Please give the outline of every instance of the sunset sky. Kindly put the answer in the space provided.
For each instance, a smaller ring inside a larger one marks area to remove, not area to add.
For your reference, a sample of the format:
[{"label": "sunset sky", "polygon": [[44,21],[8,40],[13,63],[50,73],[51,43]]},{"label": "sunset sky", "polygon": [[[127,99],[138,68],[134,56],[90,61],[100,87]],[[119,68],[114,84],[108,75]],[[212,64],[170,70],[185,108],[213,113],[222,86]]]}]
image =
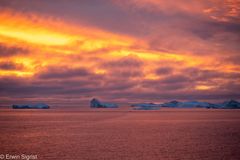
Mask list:
[{"label": "sunset sky", "polygon": [[165,102],[171,100],[199,100],[212,102],[233,99],[240,100],[240,0],[124,0],[60,0],[56,1],[42,0],[37,1],[27,0],[0,0],[0,105],[9,105],[15,103],[42,102],[52,105],[60,106],[83,105],[88,103],[91,98],[95,97],[105,101],[116,102],[121,104],[139,102]]}]

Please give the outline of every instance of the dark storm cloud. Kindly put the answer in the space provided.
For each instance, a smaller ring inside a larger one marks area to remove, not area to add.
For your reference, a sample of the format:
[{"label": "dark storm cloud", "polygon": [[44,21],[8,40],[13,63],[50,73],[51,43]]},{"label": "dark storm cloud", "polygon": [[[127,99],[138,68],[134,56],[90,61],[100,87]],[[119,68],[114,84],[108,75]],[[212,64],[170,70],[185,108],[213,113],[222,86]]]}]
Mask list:
[{"label": "dark storm cloud", "polygon": [[18,64],[8,61],[6,62],[0,62],[0,69],[3,70],[21,70],[25,67],[21,64]]},{"label": "dark storm cloud", "polygon": [[134,80],[130,80],[130,79],[122,77],[120,78],[112,78],[106,77],[104,84],[102,87],[102,89],[110,92],[113,91],[120,91],[127,90],[132,88],[138,84],[138,81]]},{"label": "dark storm cloud", "polygon": [[62,66],[58,67],[50,67],[46,69],[48,70],[41,73],[38,75],[36,75],[40,78],[45,79],[51,79],[64,78],[81,77],[87,76],[91,74],[86,68],[68,68],[65,66]]},{"label": "dark storm cloud", "polygon": [[103,62],[101,65],[102,68],[107,69],[108,73],[109,76],[113,76],[117,77],[121,79],[133,77],[138,77],[142,75],[143,74],[142,71],[143,62],[137,57],[129,56],[127,56],[116,60]]},{"label": "dark storm cloud", "polygon": [[226,58],[223,58],[223,61],[225,61],[229,63],[235,64],[236,65],[240,65],[240,59],[239,61],[240,57],[240,54],[238,55],[227,56]]},{"label": "dark storm cloud", "polygon": [[[161,78],[154,80],[144,80],[140,83],[141,87],[151,90],[155,90],[157,95],[157,93],[165,93],[172,92],[173,91],[175,95],[172,97],[177,97],[179,93],[180,94],[186,93],[187,94],[194,93],[197,97],[198,93],[200,99],[203,94],[202,91],[194,90],[194,88],[200,84],[208,85],[213,86],[218,86],[206,92],[210,94],[211,94],[228,92],[227,94],[231,95],[229,94],[237,95],[240,85],[240,74],[237,72],[231,72],[227,73],[214,70],[209,70],[197,68],[187,68],[182,70],[177,74],[162,74],[165,75]],[[229,87],[232,83],[234,87]]]},{"label": "dark storm cloud", "polygon": [[88,80],[84,79],[72,80],[47,80],[49,81],[43,80],[18,78],[14,78],[4,77],[5,78],[0,78],[0,95],[2,96],[15,97],[45,97],[51,95],[51,96],[60,95],[67,95],[86,94],[92,92],[98,89],[99,87],[99,81],[97,80],[88,79]]},{"label": "dark storm cloud", "polygon": [[149,89],[153,89],[157,92],[161,92],[165,93],[169,91],[174,91],[182,89],[185,89],[186,87],[193,86],[188,82],[178,82],[178,81],[175,83],[169,83],[163,82],[161,81],[165,81],[165,79],[163,80],[160,79],[156,80],[145,80],[141,82],[141,86],[144,88]]},{"label": "dark storm cloud", "polygon": [[0,58],[2,57],[6,57],[13,56],[20,53],[28,53],[27,49],[22,48],[18,47],[9,47],[5,45],[0,43]]},{"label": "dark storm cloud", "polygon": [[193,68],[187,68],[182,70],[182,71],[184,74],[190,76],[192,80],[197,81],[207,81],[205,80],[211,81],[213,79],[240,79],[240,73],[234,72],[228,72],[230,73],[222,72],[214,70],[201,69],[192,67]]},{"label": "dark storm cloud", "polygon": [[6,96],[13,97],[17,95],[24,97],[28,97],[29,96],[39,94],[37,95],[46,94],[50,94],[55,90],[59,89],[61,87],[59,87],[49,84],[43,86],[38,84],[32,84],[30,80],[18,78],[13,78],[5,77],[0,79],[0,93],[2,96]]},{"label": "dark storm cloud", "polygon": [[127,56],[125,57],[117,60],[111,61],[109,61],[102,64],[103,67],[108,68],[132,68],[130,67],[138,68],[142,66],[143,64],[143,62],[137,57],[131,56]]},{"label": "dark storm cloud", "polygon": [[161,67],[157,69],[156,72],[157,75],[162,75],[171,74],[173,72],[173,68],[169,67]]},{"label": "dark storm cloud", "polygon": [[31,98],[34,102],[34,99],[44,99],[48,102],[47,98],[51,97],[52,98],[58,98],[60,96],[64,97],[58,101],[63,101],[65,102],[69,100],[65,97],[79,97],[78,100],[73,101],[72,103],[76,103],[77,101],[81,101],[81,97],[88,97],[89,100],[92,97],[102,97],[106,96],[105,98],[110,95],[121,92],[125,90],[128,90],[136,84],[133,82],[125,81],[125,82],[118,80],[105,80],[104,84],[101,84],[103,80],[102,78],[96,79],[77,79],[73,80],[69,79],[59,80],[36,80],[16,78],[16,79],[12,78],[8,78],[0,78],[0,96],[5,97],[9,97],[9,99],[24,98]]},{"label": "dark storm cloud", "polygon": [[[145,101],[155,101],[155,102],[175,99],[180,100],[196,100],[202,99],[215,100],[230,99],[239,98],[239,83],[234,82],[223,84],[215,91],[202,92],[204,91],[194,91],[188,90],[195,82],[188,81],[184,81],[185,77],[177,76],[171,76],[176,78],[174,81],[166,81],[169,77],[162,80],[136,81],[132,81],[128,79],[123,80],[119,79],[110,78],[103,76],[98,78],[92,79],[64,79],[64,78],[56,80],[52,79],[44,80],[30,80],[22,78],[0,78],[0,95],[2,96],[17,97],[42,98],[50,96],[50,97],[65,96],[76,96],[80,97],[84,96],[89,98],[94,97],[99,97],[108,100],[124,102],[129,102],[133,101],[138,102]],[[136,86],[140,86],[148,89],[148,92],[135,89]],[[74,99],[72,102],[75,103]],[[181,81],[176,81],[179,79]]]},{"label": "dark storm cloud", "polygon": [[235,22],[212,22],[207,24],[209,24],[209,26],[214,26],[212,27],[219,30],[217,31],[227,32],[231,32],[235,33],[239,35],[240,33],[240,24]]},{"label": "dark storm cloud", "polygon": [[193,26],[189,27],[186,26],[188,29],[190,31],[198,37],[203,39],[206,40],[207,40],[217,34],[220,33],[224,32],[225,33],[232,33],[236,34],[240,36],[240,25],[239,23],[227,22],[220,22],[207,19],[200,20],[197,21],[193,19],[192,22],[193,22]]},{"label": "dark storm cloud", "polygon": [[191,77],[193,79],[200,81],[200,80],[204,80],[208,79],[217,78],[223,76],[223,73],[219,72],[220,71],[208,70],[204,70],[197,68],[191,67],[193,68],[187,68],[182,71],[183,72],[187,75]]},{"label": "dark storm cloud", "polygon": [[[39,1],[24,0],[20,1],[15,0],[11,1],[3,0],[0,2],[2,7],[3,8],[12,8],[22,12],[30,12],[39,13],[45,15],[49,15],[77,23],[85,24],[87,25],[94,26],[115,32],[133,34],[137,35],[142,29],[138,26],[142,26],[140,22],[141,20],[138,15],[131,14],[122,8],[116,5],[109,0],[80,0],[82,1],[76,0],[69,1],[67,0],[60,0],[56,3],[55,1],[49,1],[45,0]],[[137,20],[139,21],[131,21],[133,19]]]},{"label": "dark storm cloud", "polygon": [[228,81],[224,83],[220,86],[219,85],[219,89],[224,90],[230,92],[232,92],[234,94],[239,93],[240,87],[240,80],[239,78],[236,82],[235,80]]},{"label": "dark storm cloud", "polygon": [[110,75],[115,76],[120,78],[118,79],[123,79],[131,77],[138,77],[142,75],[142,72],[139,70],[127,70],[129,71],[125,70],[120,70],[116,72],[112,72],[112,74]]},{"label": "dark storm cloud", "polygon": [[188,76],[179,74],[175,74],[177,75],[173,75],[167,76],[159,81],[162,83],[170,84],[175,83],[184,83],[190,81],[190,78]]}]

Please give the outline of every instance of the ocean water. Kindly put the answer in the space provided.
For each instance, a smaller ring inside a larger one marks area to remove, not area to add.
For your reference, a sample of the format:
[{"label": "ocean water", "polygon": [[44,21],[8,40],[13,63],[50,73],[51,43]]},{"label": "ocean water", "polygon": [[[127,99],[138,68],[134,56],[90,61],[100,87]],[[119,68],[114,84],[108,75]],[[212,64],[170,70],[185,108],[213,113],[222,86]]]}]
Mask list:
[{"label": "ocean water", "polygon": [[198,159],[203,160],[240,160],[240,110],[219,110],[197,109],[162,109],[158,111],[132,111],[128,110],[102,109],[82,110],[74,109],[25,110],[0,109],[0,159],[6,159],[6,156],[13,156],[17,159],[64,160],[127,160],[194,160]]}]

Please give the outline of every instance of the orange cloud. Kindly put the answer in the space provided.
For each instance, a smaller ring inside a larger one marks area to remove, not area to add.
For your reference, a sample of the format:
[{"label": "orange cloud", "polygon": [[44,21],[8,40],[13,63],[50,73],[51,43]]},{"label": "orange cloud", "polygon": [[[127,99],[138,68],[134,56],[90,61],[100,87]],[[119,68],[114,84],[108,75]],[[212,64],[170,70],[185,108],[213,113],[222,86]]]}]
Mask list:
[{"label": "orange cloud", "polygon": [[[68,24],[59,20],[43,17],[31,14],[27,14],[17,13],[10,10],[5,10],[0,13],[0,42],[1,44],[10,48],[16,46],[26,48],[29,50],[30,54],[26,56],[27,55],[18,55],[7,59],[13,61],[16,63],[22,63],[27,68],[29,72],[23,71],[21,73],[8,71],[9,72],[5,72],[1,71],[0,75],[4,75],[10,73],[18,73],[15,75],[31,75],[30,73],[34,74],[37,70],[38,67],[42,67],[47,65],[61,62],[63,64],[65,63],[67,58],[63,55],[81,55],[87,57],[88,52],[98,51],[101,50],[114,48],[131,47],[135,43],[135,39],[127,36],[120,35],[114,34],[94,28],[89,27],[77,26],[73,24]],[[4,61],[3,57],[0,61]]]},{"label": "orange cloud", "polygon": [[[72,50],[76,51],[76,49],[90,50],[101,49],[110,46],[130,46],[135,40],[125,36],[121,35],[121,36],[104,31],[103,31],[90,27],[77,26],[73,24],[68,24],[58,19],[53,19],[46,17],[39,16],[32,14],[23,14],[19,13],[9,10],[1,11],[0,18],[1,22],[0,27],[0,34],[2,43],[11,39],[18,42],[22,41],[24,43],[30,43],[34,45],[52,46],[61,48],[61,46],[69,46],[73,47]],[[108,40],[111,39],[111,41]]]},{"label": "orange cloud", "polygon": [[235,21],[237,18],[239,22],[240,12],[240,1],[238,0],[225,0],[221,1],[217,0],[203,1],[180,0],[176,1],[152,0],[127,0],[129,1],[112,0],[116,3],[117,3],[122,6],[131,6],[150,11],[160,11],[165,13],[166,14],[176,14],[180,13],[191,14],[195,14],[203,16],[206,16],[212,19],[219,21],[233,21],[232,19],[233,17]]},{"label": "orange cloud", "polygon": [[[239,65],[223,62],[221,58],[223,51],[213,55],[212,53],[208,52],[204,55],[191,53],[187,53],[186,48],[189,47],[202,49],[207,46],[201,44],[199,38],[195,38],[187,37],[187,42],[181,43],[184,39],[184,34],[177,37],[175,33],[168,30],[163,30],[167,36],[160,36],[159,43],[155,41],[156,45],[166,44],[172,46],[169,41],[174,41],[181,49],[161,51],[157,48],[151,47],[147,38],[140,39],[135,37],[111,32],[101,29],[67,22],[56,18],[27,13],[21,13],[11,10],[2,10],[0,14],[0,64],[4,64],[0,68],[0,79],[3,84],[8,83],[9,77],[14,80],[24,83],[23,88],[33,88],[42,87],[42,94],[46,94],[62,92],[71,89],[69,93],[93,92],[95,86],[105,90],[110,90],[108,94],[126,89],[135,93],[143,92],[148,93],[153,92],[157,93],[162,90],[167,92],[173,92],[179,90],[186,92],[211,90],[216,89],[222,85],[228,85],[232,79],[238,75],[240,69]],[[198,5],[199,1],[190,2],[193,7],[185,6],[187,3],[176,3],[164,1],[145,0],[137,1],[129,1],[139,7],[146,7],[145,4],[150,4],[158,9],[162,9],[166,12],[174,8],[187,12],[193,12],[199,14],[212,14],[213,9],[209,8],[205,11],[206,5]],[[13,66],[17,65],[22,66],[22,69],[5,66],[9,63]],[[161,73],[161,68],[170,68],[171,72],[166,73],[166,70]],[[83,89],[75,89],[78,85],[87,87]],[[193,71],[185,71],[189,68],[197,68]],[[49,93],[44,92],[45,87],[48,89]],[[221,77],[219,73],[226,75],[225,77]],[[233,16],[235,11],[231,11]],[[168,36],[170,32],[173,36]],[[66,90],[61,90],[66,86]],[[10,90],[11,94],[14,89]],[[169,37],[168,41],[165,37]],[[15,81],[14,84],[19,85]]]},{"label": "orange cloud", "polygon": [[[7,58],[7,60],[16,63],[24,64],[26,70],[18,71],[1,71],[0,75],[16,74],[22,76],[33,75],[41,70],[42,67],[46,67],[49,65],[56,65],[67,66],[71,64],[72,67],[86,67],[98,74],[103,74],[107,72],[103,68],[98,68],[98,62],[89,60],[89,58],[94,57],[100,59],[108,60],[117,59],[131,55],[137,56],[145,62],[144,72],[145,78],[155,79],[158,78],[153,72],[157,67],[159,62],[172,62],[184,64],[182,67],[186,67],[199,66],[207,68],[214,68],[219,67],[219,69],[229,70],[232,67],[223,67],[215,62],[214,57],[209,57],[206,61],[205,57],[193,55],[187,55],[179,53],[172,53],[150,50],[147,43],[132,37],[115,34],[94,28],[88,27],[88,28],[81,26],[72,24],[51,18],[46,18],[31,14],[21,14],[8,10],[4,10],[0,15],[1,24],[0,25],[0,41],[3,45],[10,46],[21,46],[28,49],[30,53],[29,55],[19,55]],[[71,55],[78,55],[78,59],[73,59]],[[159,3],[156,1],[150,1],[153,3]],[[5,61],[2,57],[1,61]]]}]

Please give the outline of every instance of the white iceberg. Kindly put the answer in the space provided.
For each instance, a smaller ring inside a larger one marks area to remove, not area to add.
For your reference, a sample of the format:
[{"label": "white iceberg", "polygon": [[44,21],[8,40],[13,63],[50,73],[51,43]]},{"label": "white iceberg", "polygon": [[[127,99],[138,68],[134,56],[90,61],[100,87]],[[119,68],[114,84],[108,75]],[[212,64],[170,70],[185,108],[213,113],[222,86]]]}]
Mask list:
[{"label": "white iceberg", "polygon": [[51,107],[49,105],[42,103],[37,103],[35,104],[16,104],[12,105],[12,108],[15,109],[48,109]]},{"label": "white iceberg", "polygon": [[133,107],[134,110],[159,110],[161,106],[161,104],[147,103],[139,103],[137,104],[132,104],[131,107]]},{"label": "white iceberg", "polygon": [[166,107],[179,108],[206,108],[211,107],[215,104],[213,104],[206,102],[191,101],[183,102],[176,101],[172,101],[170,102],[164,103],[163,102],[162,107]]},{"label": "white iceberg", "polygon": [[118,108],[118,105],[113,103],[100,102],[98,99],[94,98],[90,101],[90,107],[93,108]]},{"label": "white iceberg", "polygon": [[225,101],[225,102],[218,104],[213,105],[215,106],[207,107],[209,108],[224,109],[240,109],[240,103],[238,101],[234,100],[228,100],[230,101]]},{"label": "white iceberg", "polygon": [[222,103],[210,103],[206,102],[192,101],[185,102],[173,101],[165,103],[162,104],[162,107],[180,108],[207,108],[224,109],[240,109],[240,104],[239,102],[234,100],[229,100],[231,101],[226,101]]}]

